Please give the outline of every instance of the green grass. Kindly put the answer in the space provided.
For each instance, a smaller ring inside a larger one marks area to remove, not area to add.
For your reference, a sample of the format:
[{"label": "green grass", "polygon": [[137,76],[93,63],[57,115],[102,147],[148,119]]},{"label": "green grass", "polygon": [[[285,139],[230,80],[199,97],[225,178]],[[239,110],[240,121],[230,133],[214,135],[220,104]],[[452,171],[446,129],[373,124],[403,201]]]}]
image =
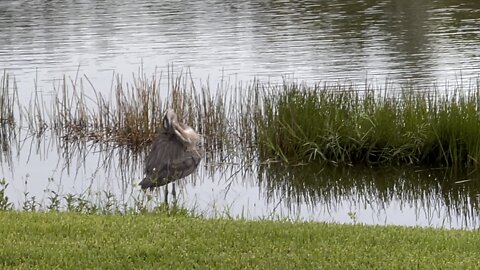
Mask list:
[{"label": "green grass", "polygon": [[478,269],[480,265],[480,234],[476,231],[430,229],[384,226],[345,225],[275,221],[252,221],[221,219],[209,220],[181,215],[152,214],[140,215],[88,215],[76,213],[0,212],[0,235],[2,242],[0,249],[0,266],[5,269],[193,269],[410,269]]},{"label": "green grass", "polygon": [[440,166],[459,168],[477,168],[480,160],[480,87],[468,91],[458,90],[444,95],[438,90],[431,92],[417,92],[407,89],[402,92],[379,91],[371,88],[361,91],[353,86],[309,86],[302,84],[286,84],[276,96],[272,94],[265,97],[265,116],[260,123],[259,148],[264,159],[276,157],[287,163],[300,163],[323,162],[336,164],[401,165],[417,165]]}]

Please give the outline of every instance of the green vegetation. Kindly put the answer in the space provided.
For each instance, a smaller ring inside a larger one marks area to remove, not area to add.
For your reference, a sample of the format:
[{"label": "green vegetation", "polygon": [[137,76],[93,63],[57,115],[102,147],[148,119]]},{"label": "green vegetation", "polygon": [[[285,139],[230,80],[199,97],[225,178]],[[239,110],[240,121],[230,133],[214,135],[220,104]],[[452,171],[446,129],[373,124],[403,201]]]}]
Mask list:
[{"label": "green vegetation", "polygon": [[219,219],[209,220],[183,215],[168,215],[163,213],[140,215],[88,215],[76,213],[58,213],[0,212],[0,236],[2,240],[0,251],[0,264],[3,269],[33,268],[46,269],[187,269],[195,268],[208,269],[322,269],[462,269],[478,269],[480,252],[480,233],[473,231],[412,228],[387,226],[382,227],[277,221],[254,221]]},{"label": "green vegetation", "polygon": [[338,164],[379,164],[394,165],[405,164],[443,166],[458,168],[471,167],[478,167],[480,158],[480,87],[470,92],[453,92],[441,96],[439,92],[414,92],[407,89],[400,93],[376,91],[369,88],[362,92],[351,86],[323,87],[316,85],[312,87],[299,84],[286,84],[279,95],[265,95],[265,115],[260,124],[259,146],[263,157],[277,156],[287,163],[306,163],[316,161]]},{"label": "green vegetation", "polygon": [[[40,199],[26,191],[23,194],[24,198],[20,204],[15,204],[7,195],[7,191],[9,184],[5,179],[0,178],[0,211],[16,211],[18,210],[28,212],[46,211],[51,212],[66,212],[88,214],[142,214],[159,212],[167,212],[170,214],[193,214],[178,205],[175,198],[169,198],[173,205],[166,204],[159,201],[165,198],[160,198],[159,193],[152,192],[148,193],[136,193],[135,196],[131,196],[127,199],[121,198],[110,191],[94,192],[89,191],[78,194],[69,193],[65,194],[52,190],[48,186],[44,189]],[[51,177],[48,181],[54,181]]]},{"label": "green vegetation", "polygon": [[[312,84],[285,82],[282,86],[255,81],[245,86],[240,83],[233,86],[223,82],[219,83],[214,91],[209,85],[196,85],[189,73],[176,76],[169,73],[167,77],[167,85],[154,75],[149,77],[141,72],[133,77],[133,83],[124,83],[121,76],[114,77],[111,91],[98,91],[86,76],[77,80],[62,80],[50,103],[37,91],[27,108],[20,109],[30,131],[38,136],[49,130],[63,140],[85,139],[99,143],[141,149],[150,142],[158,130],[163,112],[167,107],[173,107],[185,121],[196,128],[203,136],[206,150],[213,154],[231,153],[246,160],[258,157],[263,161],[280,160],[285,163],[291,164],[320,162],[333,164],[400,165],[408,164],[460,168],[478,168],[480,157],[480,85],[473,86],[469,89],[446,89],[444,93],[437,89],[416,91],[406,88],[396,92],[388,89],[377,89],[370,86]],[[2,85],[1,118],[13,121],[12,115],[18,103],[15,95],[6,95],[10,81],[5,73]],[[84,79],[91,86],[90,92],[84,88]]]}]

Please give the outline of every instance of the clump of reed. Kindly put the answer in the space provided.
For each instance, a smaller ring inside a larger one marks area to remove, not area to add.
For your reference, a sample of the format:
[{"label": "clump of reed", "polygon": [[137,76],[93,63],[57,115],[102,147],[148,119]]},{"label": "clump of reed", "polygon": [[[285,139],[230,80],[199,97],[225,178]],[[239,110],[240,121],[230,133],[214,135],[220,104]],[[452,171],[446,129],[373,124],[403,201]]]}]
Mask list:
[{"label": "clump of reed", "polygon": [[0,162],[2,163],[6,161],[7,163],[11,163],[12,157],[11,142],[16,135],[15,128],[17,125],[16,117],[15,116],[18,111],[19,106],[18,101],[18,96],[17,87],[14,79],[4,70],[4,71],[0,79]]},{"label": "clump of reed", "polygon": [[384,90],[379,91],[370,86],[361,91],[353,85],[320,85],[308,86],[304,84],[285,84],[276,94],[267,95],[264,100],[265,111],[264,118],[260,123],[259,146],[262,159],[276,157],[287,163],[326,162],[336,164],[386,164],[391,165],[416,164],[457,167],[478,167],[480,158],[480,86],[465,92],[458,90],[442,92],[438,90],[430,92],[416,92],[408,89],[398,92]]},{"label": "clump of reed", "polygon": [[0,124],[2,127],[6,125],[15,125],[15,119],[14,112],[16,104],[15,102],[17,99],[17,89],[16,84],[14,79],[12,80],[5,69],[0,79]]},{"label": "clump of reed", "polygon": [[[124,77],[118,74],[113,74],[110,89],[97,89],[87,76],[65,77],[55,82],[53,92],[44,92],[38,89],[36,84],[30,100],[20,102],[17,95],[2,95],[2,103],[10,105],[2,107],[2,115],[9,116],[1,119],[15,120],[9,108],[15,104],[19,106],[21,125],[28,133],[41,138],[48,130],[52,136],[66,143],[74,141],[91,142],[114,147],[126,147],[134,151],[143,150],[148,147],[160,129],[164,112],[168,108],[173,108],[182,120],[201,133],[203,145],[209,154],[207,158],[215,157],[225,160],[225,153],[237,155],[239,143],[254,145],[254,138],[250,135],[243,136],[239,131],[247,135],[254,124],[249,116],[249,110],[255,109],[251,105],[252,100],[243,95],[244,88],[230,85],[228,81],[220,83],[214,88],[207,84],[201,85],[195,84],[189,71],[174,74],[173,70],[169,69],[166,75],[156,71],[149,77],[140,68],[138,73],[133,74],[131,82],[125,82]],[[2,91],[10,87],[2,86]],[[2,79],[5,85],[9,80]],[[244,119],[238,119],[241,114]]]},{"label": "clump of reed", "polygon": [[154,75],[151,80],[141,73],[140,77],[133,77],[133,84],[125,84],[122,77],[118,75],[114,76],[110,96],[106,98],[104,93],[95,89],[92,84],[92,95],[87,95],[83,79],[90,83],[88,77],[68,82],[65,77],[55,93],[50,124],[55,132],[64,140],[75,140],[81,138],[96,142],[109,143],[134,147],[140,147],[145,143],[151,140],[159,126],[162,117],[163,109]]},{"label": "clump of reed", "polygon": [[[157,71],[150,77],[141,72],[133,76],[133,83],[125,83],[122,76],[115,74],[112,84],[112,92],[96,90],[87,77],[68,82],[65,78],[56,91],[51,116],[51,125],[57,134],[65,140],[73,140],[81,138],[100,143],[108,143],[118,146],[125,146],[135,149],[142,149],[151,142],[160,128],[164,112],[168,106],[175,110],[181,120],[192,126],[203,136],[205,148],[213,150],[223,150],[228,143],[228,129],[225,107],[225,94],[222,90],[212,91],[208,86],[202,86],[198,89],[187,72],[176,76],[168,72],[166,86],[161,77],[157,77]],[[90,84],[93,94],[87,95],[84,84],[84,79]],[[106,97],[106,93],[111,95]]]}]

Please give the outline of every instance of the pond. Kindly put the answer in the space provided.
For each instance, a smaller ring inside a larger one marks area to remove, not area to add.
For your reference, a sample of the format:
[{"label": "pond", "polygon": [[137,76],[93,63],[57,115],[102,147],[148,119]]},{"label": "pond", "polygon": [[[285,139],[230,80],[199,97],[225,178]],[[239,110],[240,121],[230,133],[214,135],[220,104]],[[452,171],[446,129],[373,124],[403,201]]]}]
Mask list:
[{"label": "pond", "polygon": [[[237,162],[217,162],[210,160],[201,164],[198,171],[191,176],[176,183],[177,203],[204,216],[226,216],[248,218],[281,218],[348,223],[414,225],[454,228],[475,228],[479,226],[480,173],[466,174],[443,169],[384,167],[377,168],[320,166],[316,165],[288,166],[274,163],[266,165]],[[49,207],[54,197],[60,200],[60,206],[64,207],[67,197],[72,195],[92,202],[102,207],[110,199],[115,200],[115,205],[131,207],[145,194],[137,186],[142,177],[143,154],[134,153],[127,149],[106,147],[93,143],[77,141],[71,143],[46,137],[39,138],[13,138],[9,141],[11,148],[2,152],[3,177],[11,180],[6,193],[17,208],[29,209],[34,202],[41,208]],[[154,196],[153,206],[163,202],[163,189],[148,193]]]},{"label": "pond", "polygon": [[[425,91],[433,87],[466,90],[478,85],[480,70],[479,21],[480,5],[477,1],[330,1],[323,3],[312,1],[193,1],[180,3],[176,1],[72,1],[0,1],[0,68],[15,76],[20,106],[28,107],[35,93],[43,93],[46,101],[58,90],[59,80],[83,77],[86,91],[93,88],[107,96],[111,93],[112,73],[120,74],[127,81],[139,71],[165,77],[168,68],[175,74],[190,69],[194,81],[202,85],[217,85],[224,81],[249,82],[255,79],[275,83],[290,80],[362,84],[366,81],[381,86],[389,83],[398,88],[408,85],[416,90]],[[212,162],[205,160],[196,174],[178,184],[180,202],[190,208],[212,215],[225,213],[234,216],[307,219],[338,222],[436,226],[473,228],[478,226],[478,175],[420,168],[373,169],[359,168],[284,168],[279,165],[264,166],[255,162],[246,165],[234,158]],[[24,198],[33,196],[46,202],[53,192],[60,194],[79,194],[112,191],[120,201],[130,201],[140,195],[136,183],[141,179],[144,154],[131,153],[124,149],[104,147],[87,142],[65,143],[49,132],[37,138],[29,134],[24,121],[20,121],[14,136],[2,131],[2,175],[8,182],[7,194],[17,205],[22,205]]]}]

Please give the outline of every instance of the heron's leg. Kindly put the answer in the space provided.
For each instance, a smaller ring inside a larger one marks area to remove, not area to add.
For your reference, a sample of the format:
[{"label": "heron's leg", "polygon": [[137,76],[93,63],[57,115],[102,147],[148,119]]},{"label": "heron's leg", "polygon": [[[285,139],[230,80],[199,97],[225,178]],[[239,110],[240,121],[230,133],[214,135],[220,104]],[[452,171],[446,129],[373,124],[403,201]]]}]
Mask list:
[{"label": "heron's leg", "polygon": [[168,185],[169,184],[165,185],[164,190],[164,201],[165,205],[168,205]]},{"label": "heron's leg", "polygon": [[172,183],[172,190],[173,204],[176,205],[177,201],[176,195],[175,184],[176,183]]}]

